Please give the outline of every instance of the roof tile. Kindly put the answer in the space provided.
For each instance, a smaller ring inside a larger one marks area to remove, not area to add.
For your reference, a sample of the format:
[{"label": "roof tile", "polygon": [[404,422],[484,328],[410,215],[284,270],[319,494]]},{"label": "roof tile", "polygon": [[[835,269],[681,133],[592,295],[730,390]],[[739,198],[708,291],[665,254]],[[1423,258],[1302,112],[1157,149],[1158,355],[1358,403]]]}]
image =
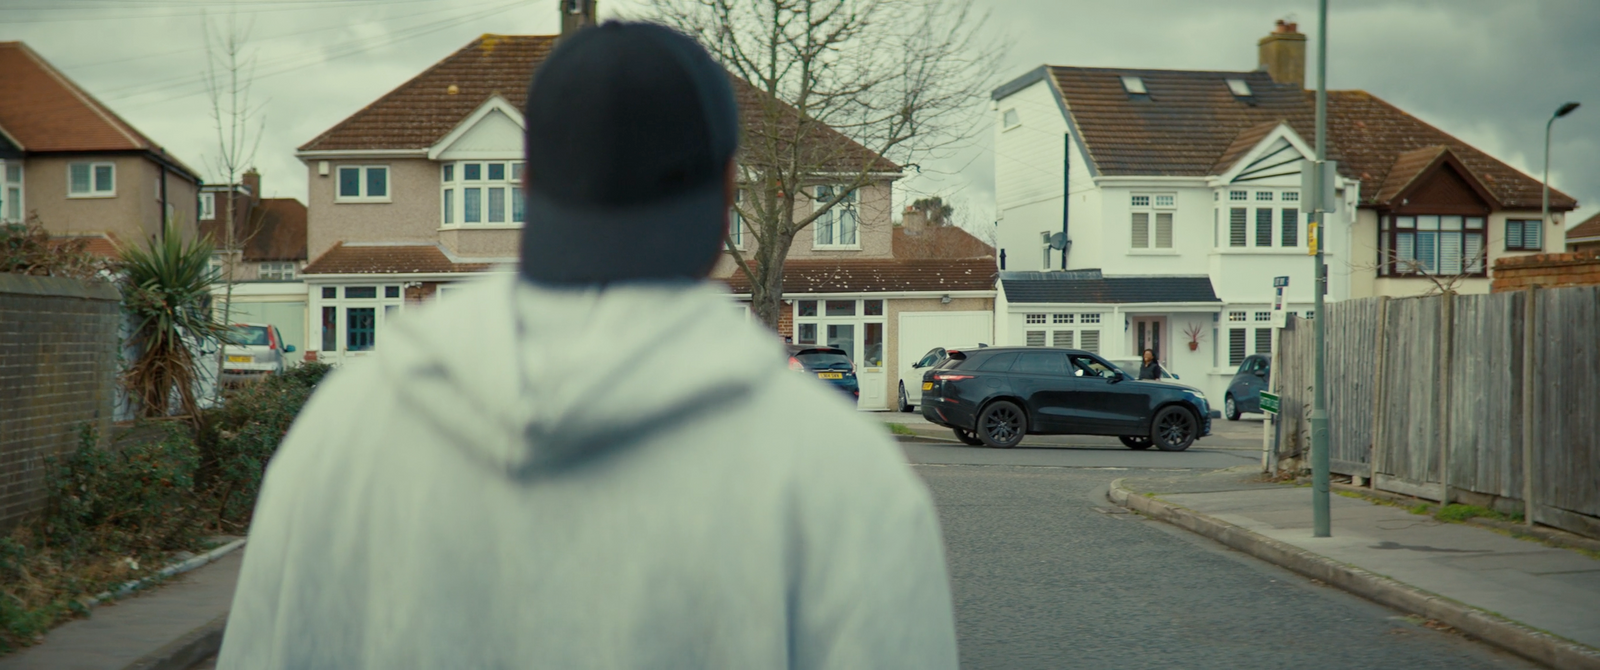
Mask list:
[{"label": "roof tile", "polygon": [[[783,286],[785,294],[832,293],[993,291],[996,271],[994,258],[970,258],[964,259],[797,260],[788,260],[784,266]],[[726,280],[734,293],[750,293],[750,282],[742,271],[737,271]]]},{"label": "roof tile", "polygon": [[406,246],[347,246],[340,241],[304,269],[301,275],[350,274],[421,274],[486,272],[493,266],[487,263],[458,263],[450,260],[438,246],[428,245]]},{"label": "roof tile", "polygon": [[1566,236],[1568,240],[1583,238],[1600,238],[1600,212],[1567,231]]},{"label": "roof tile", "polygon": [[1000,272],[1000,282],[1007,300],[1013,303],[1061,304],[1191,303],[1220,303],[1208,276],[1103,276],[1099,269],[1054,272]]}]

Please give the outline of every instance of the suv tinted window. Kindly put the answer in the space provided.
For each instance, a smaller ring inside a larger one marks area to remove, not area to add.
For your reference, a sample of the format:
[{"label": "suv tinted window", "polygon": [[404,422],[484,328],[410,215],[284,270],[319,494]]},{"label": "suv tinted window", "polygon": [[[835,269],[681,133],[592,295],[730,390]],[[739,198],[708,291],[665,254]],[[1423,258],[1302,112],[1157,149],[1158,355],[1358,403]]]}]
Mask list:
[{"label": "suv tinted window", "polygon": [[1114,377],[1117,373],[1115,369],[1107,366],[1090,356],[1072,356],[1072,363],[1075,369],[1075,374],[1081,372],[1081,376],[1085,376],[1109,378]]},{"label": "suv tinted window", "polygon": [[1010,371],[1022,373],[1060,376],[1065,374],[1065,355],[1058,352],[1025,352],[1020,355]]},{"label": "suv tinted window", "polygon": [[997,354],[981,362],[977,369],[983,371],[1003,372],[1009,370],[1018,357],[1016,352]]},{"label": "suv tinted window", "polygon": [[807,370],[826,369],[833,369],[848,370],[851,365],[850,359],[843,354],[822,352],[806,352],[795,356]]}]

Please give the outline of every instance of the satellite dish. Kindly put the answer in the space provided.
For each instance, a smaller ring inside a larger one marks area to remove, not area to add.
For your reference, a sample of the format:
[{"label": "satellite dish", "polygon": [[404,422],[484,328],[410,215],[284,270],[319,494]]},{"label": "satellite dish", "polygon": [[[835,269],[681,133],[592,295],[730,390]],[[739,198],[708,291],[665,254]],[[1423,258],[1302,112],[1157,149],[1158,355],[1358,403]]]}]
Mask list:
[{"label": "satellite dish", "polygon": [[1048,239],[1048,244],[1051,249],[1060,250],[1065,249],[1069,243],[1066,234],[1058,232],[1051,235]]}]

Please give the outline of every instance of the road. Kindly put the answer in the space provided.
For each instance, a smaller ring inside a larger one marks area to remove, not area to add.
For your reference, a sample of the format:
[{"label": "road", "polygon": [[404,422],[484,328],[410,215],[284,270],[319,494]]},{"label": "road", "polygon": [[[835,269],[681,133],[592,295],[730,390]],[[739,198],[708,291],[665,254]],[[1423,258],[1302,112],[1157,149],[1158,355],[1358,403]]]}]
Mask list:
[{"label": "road", "polygon": [[[906,454],[933,491],[943,525],[953,583],[963,668],[1406,668],[1537,668],[1491,647],[1426,627],[1422,622],[1236,552],[1199,536],[1113,507],[1104,499],[1107,486],[1114,478],[1181,469],[1229,467],[1259,461],[1260,421],[1218,422],[1216,435],[1181,453],[1131,450],[1096,439],[1075,438],[997,451],[950,443],[904,443]],[[883,415],[881,420],[904,423],[908,415]]]}]

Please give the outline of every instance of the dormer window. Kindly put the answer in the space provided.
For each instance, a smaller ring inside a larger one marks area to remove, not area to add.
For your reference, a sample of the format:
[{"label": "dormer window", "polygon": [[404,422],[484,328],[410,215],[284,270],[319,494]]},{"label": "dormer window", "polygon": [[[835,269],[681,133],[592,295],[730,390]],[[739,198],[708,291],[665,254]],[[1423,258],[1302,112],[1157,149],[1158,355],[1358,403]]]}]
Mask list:
[{"label": "dormer window", "polygon": [[1233,95],[1239,97],[1252,97],[1253,93],[1245,80],[1241,79],[1231,79],[1226,79],[1226,84]]},{"label": "dormer window", "polygon": [[1128,75],[1120,77],[1122,84],[1126,92],[1132,95],[1148,95],[1148,92],[1141,77]]}]

